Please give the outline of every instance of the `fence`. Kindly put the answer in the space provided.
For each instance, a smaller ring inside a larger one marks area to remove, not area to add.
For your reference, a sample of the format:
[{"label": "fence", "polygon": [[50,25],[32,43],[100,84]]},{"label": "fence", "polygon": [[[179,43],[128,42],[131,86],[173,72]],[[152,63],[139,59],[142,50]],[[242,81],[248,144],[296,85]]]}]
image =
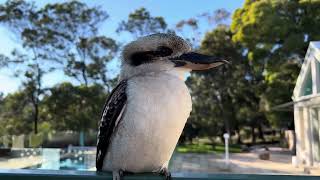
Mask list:
[{"label": "fence", "polygon": [[[105,180],[112,179],[112,175],[109,173],[100,173],[85,171],[68,171],[38,170],[0,170],[0,179],[3,180]],[[188,173],[176,173],[178,174],[173,174],[172,179],[175,180],[194,180],[198,179],[207,180],[271,180],[287,180],[291,179],[300,180],[315,180],[320,178],[315,176],[289,175],[269,175],[247,174],[208,174],[200,173],[202,174]],[[138,174],[136,175],[125,176],[124,180],[158,180],[162,180],[165,178],[154,174]]]}]

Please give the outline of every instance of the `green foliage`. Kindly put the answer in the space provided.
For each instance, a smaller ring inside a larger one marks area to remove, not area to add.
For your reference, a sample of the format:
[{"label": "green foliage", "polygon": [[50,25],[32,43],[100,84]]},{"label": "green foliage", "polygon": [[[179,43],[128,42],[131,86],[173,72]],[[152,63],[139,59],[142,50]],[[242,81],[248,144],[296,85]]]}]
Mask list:
[{"label": "green foliage", "polygon": [[44,138],[44,137],[43,133],[40,133],[36,134],[30,134],[29,137],[29,147],[35,148],[39,147],[43,144]]},{"label": "green foliage", "polygon": [[100,116],[103,105],[107,95],[104,91],[103,87],[97,84],[90,86],[74,86],[70,83],[63,83],[55,86],[51,89],[49,95],[46,95],[43,100],[43,105],[42,112],[43,118],[51,124],[53,129],[58,130],[63,130],[86,131],[92,129],[96,130]]},{"label": "green foliage", "polygon": [[219,136],[226,131],[239,133],[239,129],[244,126],[250,126],[253,139],[255,142],[255,137],[254,129],[257,128],[261,132],[262,127],[266,126],[274,128],[292,128],[293,124],[293,114],[290,112],[282,112],[270,111],[271,107],[290,101],[295,82],[299,72],[301,63],[310,40],[320,39],[318,31],[320,25],[319,17],[320,1],[277,1],[267,0],[255,1],[247,0],[243,7],[234,12],[230,31],[227,27],[219,26],[211,32],[207,33],[202,42],[199,50],[205,53],[214,55],[228,59],[232,61],[233,65],[202,73],[192,74],[188,80],[193,97],[194,105],[192,114],[189,122],[186,127],[187,132],[199,132],[198,135]]},{"label": "green foliage", "polygon": [[154,33],[163,32],[167,29],[167,25],[163,17],[155,17],[151,16],[150,12],[148,11],[144,8],[141,8],[136,10],[132,13],[130,13],[127,21],[122,21],[119,25],[117,32],[127,31],[133,34],[137,37],[146,35]]},{"label": "green foliage", "polygon": [[[265,105],[263,109],[267,111],[270,107],[290,101],[295,82],[299,72],[300,66],[310,41],[320,39],[320,35],[318,32],[320,25],[320,1],[273,1],[269,0],[255,1],[247,0],[244,6],[234,13],[231,29],[234,34],[233,41],[242,44],[248,51],[247,56],[251,63],[252,76],[257,77],[262,77],[258,82],[260,86],[266,88],[260,93]],[[266,112],[267,117],[271,124],[280,127],[284,127],[293,124],[292,118],[292,114],[283,112]]]},{"label": "green foliage", "polygon": [[114,56],[118,47],[116,43],[113,39],[103,36],[97,34],[99,25],[109,17],[106,12],[97,7],[90,8],[85,4],[78,1],[71,1],[64,3],[48,4],[38,12],[37,11],[39,17],[36,22],[39,24],[41,34],[45,35],[40,41],[42,45],[47,46],[49,50],[55,49],[56,51],[53,57],[64,64],[64,70],[65,74],[88,86],[90,82],[95,83],[102,83],[110,88],[109,80],[106,75],[107,69],[107,64]]},{"label": "green foliage", "polygon": [[[83,86],[85,85],[75,86],[70,83],[61,83],[50,89],[49,93],[46,94],[39,103],[39,136],[44,136],[42,139],[54,130],[59,131],[67,131],[65,130],[79,131],[96,130],[104,102],[107,96],[104,89],[101,85]],[[33,120],[32,115],[32,106],[25,93],[28,93],[28,89],[24,89],[20,91],[6,96],[0,103],[1,108],[0,111],[0,126],[5,131],[1,131],[1,135],[8,134],[14,134],[18,135],[23,134],[29,134],[33,128],[32,124]],[[32,144],[36,146],[39,138],[38,136],[32,136]]]},{"label": "green foliage", "polygon": [[52,129],[52,125],[48,122],[42,122],[39,126],[40,132],[45,133],[43,134],[48,134]]},{"label": "green foliage", "polygon": [[208,137],[221,136],[225,132],[231,132],[232,130],[239,129],[239,122],[245,118],[238,118],[237,115],[238,109],[252,102],[243,99],[245,98],[245,91],[248,84],[244,77],[246,73],[245,68],[246,65],[241,54],[241,47],[238,45],[232,42],[232,34],[227,26],[220,26],[213,31],[207,33],[200,47],[200,51],[206,54],[213,55],[221,59],[227,59],[232,62],[232,66],[225,66],[217,68],[213,70],[191,74],[187,81],[189,87],[193,98],[193,110],[186,129],[193,127],[194,131],[198,131],[200,136],[210,136]]},{"label": "green foliage", "polygon": [[1,132],[4,134],[15,134],[13,135],[28,134],[32,129],[32,106],[30,105],[30,101],[28,101],[27,96],[24,91],[19,91],[12,94],[7,95],[2,101],[1,105],[0,114],[0,127],[3,127],[4,131]]},{"label": "green foliage", "polygon": [[231,29],[235,34],[233,38],[234,40],[242,43],[251,50],[259,49],[263,49],[270,52],[276,45],[278,49],[274,53],[281,51],[289,55],[297,54],[300,55],[304,55],[306,46],[310,40],[319,39],[320,36],[316,29],[320,25],[319,20],[320,16],[319,13],[320,1],[274,1],[270,0],[254,1],[247,0],[243,8],[238,9],[234,14]]},{"label": "green foliage", "polygon": [[14,50],[9,57],[1,55],[0,60],[0,67],[13,67],[18,70],[12,73],[23,80],[23,87],[28,100],[31,105],[32,116],[34,123],[34,132],[37,133],[37,126],[39,119],[40,97],[44,95],[46,90],[42,85],[42,80],[44,76],[58,68],[62,68],[66,75],[73,77],[83,83],[87,86],[91,83],[100,83],[106,85],[109,91],[111,85],[107,74],[107,64],[114,56],[117,50],[117,44],[113,39],[98,35],[97,32],[98,25],[105,20],[108,16],[105,12],[96,7],[90,8],[85,4],[78,1],[70,1],[63,3],[47,4],[45,7],[37,8],[34,3],[21,0],[19,1],[9,0],[5,3],[0,5],[0,23],[6,25],[16,36],[24,47],[21,52]]}]

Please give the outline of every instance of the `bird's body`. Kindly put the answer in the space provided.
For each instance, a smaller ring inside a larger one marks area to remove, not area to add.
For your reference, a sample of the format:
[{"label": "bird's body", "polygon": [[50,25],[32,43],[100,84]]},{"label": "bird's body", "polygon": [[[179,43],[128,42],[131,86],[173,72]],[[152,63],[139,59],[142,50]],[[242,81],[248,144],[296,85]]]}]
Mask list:
[{"label": "bird's body", "polygon": [[182,76],[183,71],[179,73],[168,70],[169,71],[151,72],[135,76],[127,80],[127,86],[126,90],[127,98],[127,103],[120,122],[117,129],[105,158],[105,163],[102,170],[112,171],[116,171],[120,169],[124,171],[135,172],[157,172],[162,168],[167,168],[168,163],[191,110],[191,98]]},{"label": "bird's body", "polygon": [[201,70],[211,68],[226,63],[222,60],[217,60],[213,57],[191,52],[191,48],[189,44],[181,38],[172,34],[162,34],[160,33],[140,38],[128,44],[124,49],[122,53],[122,63],[119,83],[109,96],[104,107],[100,123],[97,146],[97,157],[96,166],[98,171],[113,171],[114,180],[120,179],[123,171],[136,173],[143,172],[157,172],[165,175],[167,179],[171,178],[168,168],[169,161],[191,111],[192,104],[190,95],[184,81],[185,73],[194,70]]}]

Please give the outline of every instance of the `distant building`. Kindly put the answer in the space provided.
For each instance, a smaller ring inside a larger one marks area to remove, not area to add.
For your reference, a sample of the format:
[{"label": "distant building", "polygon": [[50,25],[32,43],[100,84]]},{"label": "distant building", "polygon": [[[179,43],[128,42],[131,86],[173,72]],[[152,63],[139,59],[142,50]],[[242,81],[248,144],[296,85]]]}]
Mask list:
[{"label": "distant building", "polygon": [[304,164],[310,166],[320,166],[320,99],[320,41],[315,42],[311,42],[308,49],[298,78],[294,90],[293,94],[294,114],[295,132],[296,138],[296,153],[297,159],[299,164]]}]

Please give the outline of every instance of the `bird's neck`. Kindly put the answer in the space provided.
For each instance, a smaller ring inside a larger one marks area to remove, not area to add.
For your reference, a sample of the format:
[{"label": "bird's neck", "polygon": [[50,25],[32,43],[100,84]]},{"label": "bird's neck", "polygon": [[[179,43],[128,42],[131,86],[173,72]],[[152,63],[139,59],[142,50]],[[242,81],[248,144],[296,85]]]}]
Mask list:
[{"label": "bird's neck", "polygon": [[187,76],[187,73],[191,72],[190,71],[189,69],[183,68],[173,68],[173,69],[165,71],[164,73],[166,73],[170,75],[175,76],[182,80],[182,81],[186,81],[185,80]]}]

